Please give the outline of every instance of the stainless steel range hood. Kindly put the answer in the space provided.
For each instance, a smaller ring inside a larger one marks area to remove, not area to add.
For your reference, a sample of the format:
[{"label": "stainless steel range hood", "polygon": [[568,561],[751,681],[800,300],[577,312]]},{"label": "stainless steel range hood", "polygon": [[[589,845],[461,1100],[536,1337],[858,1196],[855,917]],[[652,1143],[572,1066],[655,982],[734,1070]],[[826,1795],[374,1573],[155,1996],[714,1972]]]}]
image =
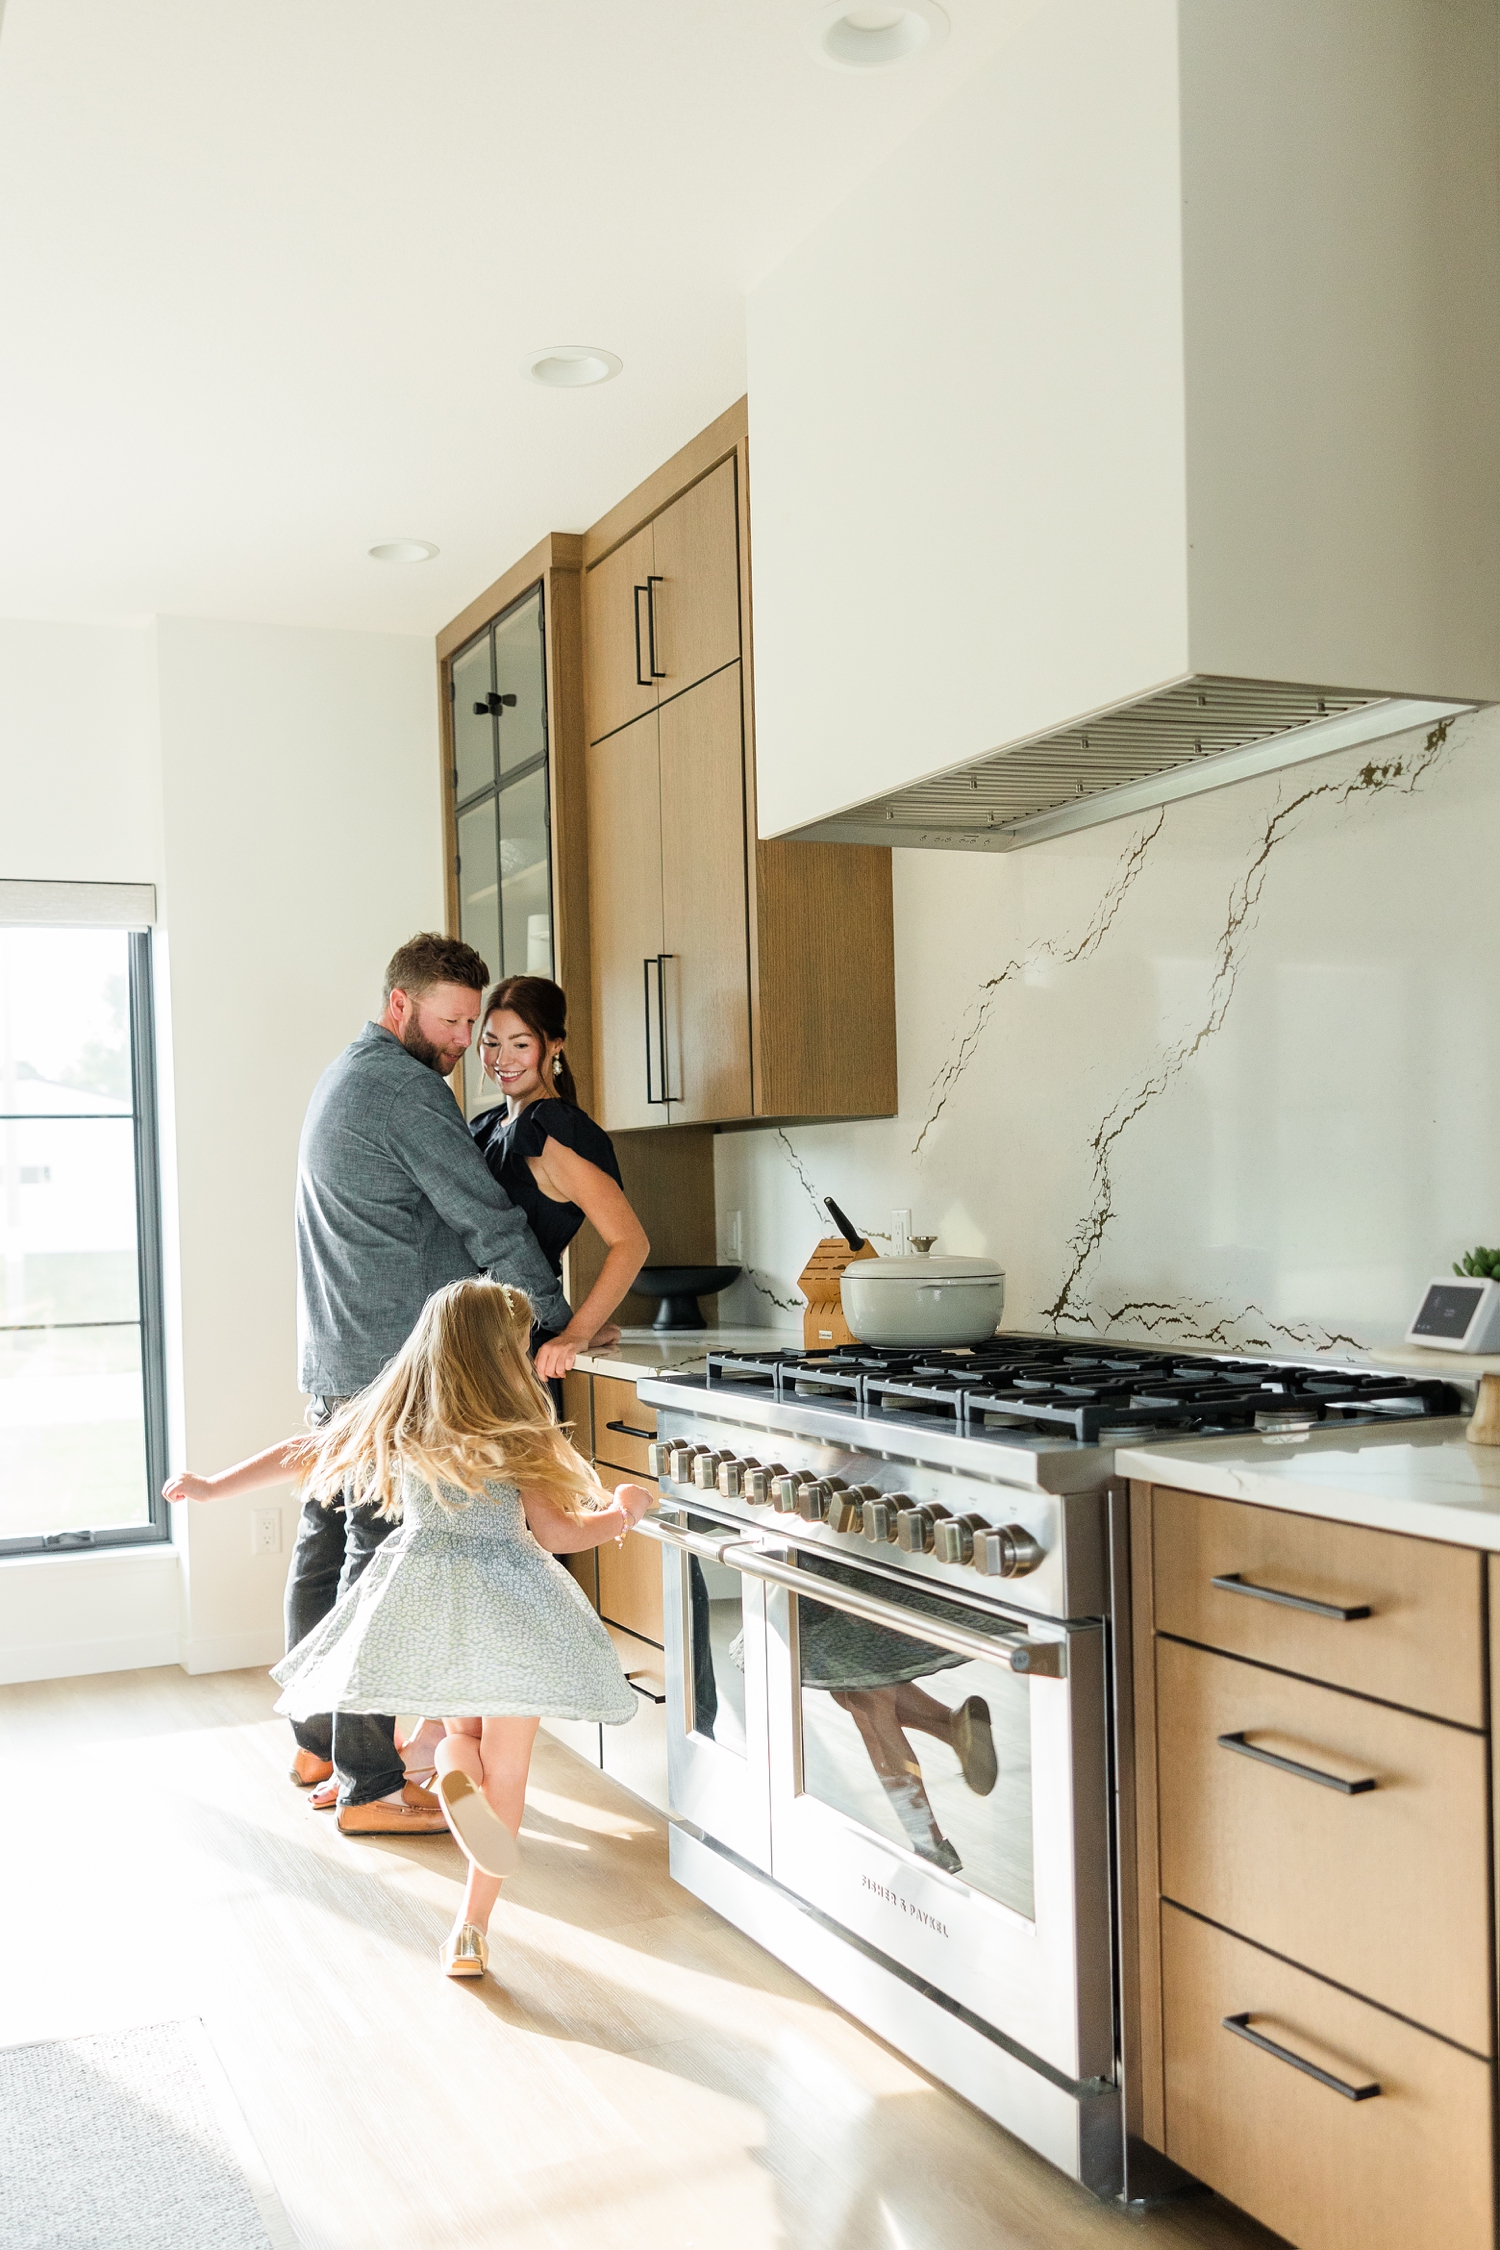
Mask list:
[{"label": "stainless steel range hood", "polygon": [[1450,720],[1474,706],[1458,702],[1358,695],[1350,691],[1200,676],[908,787],[796,832],[800,840],[948,849],[1005,851],[1146,810],[1242,779]]},{"label": "stainless steel range hood", "polygon": [[759,827],[765,836],[1001,851],[1500,700],[1500,89],[1496,0],[1040,0],[948,100],[748,296]]}]

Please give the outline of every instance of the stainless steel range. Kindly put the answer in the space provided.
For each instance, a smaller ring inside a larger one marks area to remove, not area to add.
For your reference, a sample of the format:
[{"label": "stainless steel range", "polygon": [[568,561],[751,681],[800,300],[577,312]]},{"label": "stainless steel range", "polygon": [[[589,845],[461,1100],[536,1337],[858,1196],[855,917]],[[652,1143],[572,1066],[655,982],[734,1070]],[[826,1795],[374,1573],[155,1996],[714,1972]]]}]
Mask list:
[{"label": "stainless steel range", "polygon": [[1237,1427],[1278,1428],[1454,1411],[1448,1386],[1351,1369],[1245,1363],[999,1336],[975,1352],[709,1352],[705,1374],[641,1383],[640,1396],[657,1408],[661,1508],[641,1526],[665,1547],[672,1874],[919,2064],[1099,2194],[1127,2186],[1115,1941],[1115,1786],[1128,1752],[1112,1668],[1126,1532],[1111,1443]]}]

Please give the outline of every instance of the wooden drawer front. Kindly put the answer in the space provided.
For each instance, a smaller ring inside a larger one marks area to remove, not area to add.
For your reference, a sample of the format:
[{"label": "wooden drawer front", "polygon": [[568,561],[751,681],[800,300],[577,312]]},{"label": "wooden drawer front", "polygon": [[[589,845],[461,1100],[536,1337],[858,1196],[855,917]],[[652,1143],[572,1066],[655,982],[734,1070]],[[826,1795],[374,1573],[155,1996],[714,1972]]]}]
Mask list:
[{"label": "wooden drawer front", "polygon": [[[1483,1726],[1480,1556],[1472,1551],[1158,1487],[1152,1510],[1157,1629],[1471,1726]],[[1231,1577],[1331,1609],[1368,1608],[1369,1614],[1348,1621],[1214,1586],[1214,1579]]]},{"label": "wooden drawer front", "polygon": [[663,1549],[658,1542],[634,1532],[617,1544],[611,1540],[598,1550],[598,1607],[602,1617],[660,1648],[664,1642],[663,1607]]},{"label": "wooden drawer front", "polygon": [[[1486,1744],[1483,1737],[1224,1656],[1159,1639],[1157,1649],[1161,1893],[1479,2052],[1490,2053]],[[1375,1780],[1375,1788],[1348,1794],[1224,1746],[1220,1738],[1237,1735],[1259,1750],[1345,1781]]]},{"label": "wooden drawer front", "polygon": [[[1168,1905],[1162,1906],[1166,2151],[1175,2161],[1303,2250],[1411,2250],[1440,2243],[1442,2250],[1492,2250],[1490,2066]],[[1351,2086],[1379,2085],[1375,2097],[1352,2100],[1222,2027],[1223,2019],[1247,2013],[1249,2028]]]},{"label": "wooden drawer front", "polygon": [[[656,1430],[656,1411],[639,1403],[635,1385],[619,1379],[595,1376],[593,1399],[595,1460],[633,1474],[649,1477],[647,1447]],[[643,1432],[644,1436],[629,1434]]]},{"label": "wooden drawer front", "polygon": [[563,1378],[563,1409],[561,1419],[570,1426],[571,1443],[586,1460],[593,1460],[595,1451],[593,1440],[591,1377],[575,1368]]}]

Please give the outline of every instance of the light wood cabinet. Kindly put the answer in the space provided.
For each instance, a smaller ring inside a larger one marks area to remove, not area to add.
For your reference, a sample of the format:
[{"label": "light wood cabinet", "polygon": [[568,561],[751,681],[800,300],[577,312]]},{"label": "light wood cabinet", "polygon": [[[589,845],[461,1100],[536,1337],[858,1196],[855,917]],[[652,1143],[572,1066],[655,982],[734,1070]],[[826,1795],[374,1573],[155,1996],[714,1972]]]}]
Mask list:
[{"label": "light wood cabinet", "polygon": [[897,1108],[890,853],[873,847],[763,843],[756,838],[748,511],[749,435],[742,401],[584,535],[590,876],[597,1113],[608,1130],[757,1118],[889,1115]]},{"label": "light wood cabinet", "polygon": [[675,1124],[732,1120],[752,1113],[751,1024],[744,831],[744,771],[739,668],[737,661],[663,706],[659,714],[666,1051],[663,1066],[669,1097],[668,1120]]},{"label": "light wood cabinet", "polygon": [[590,742],[607,735],[657,707],[658,685],[650,670],[649,620],[644,607],[651,597],[653,572],[653,530],[649,523],[598,564],[590,579],[588,634],[586,644],[585,687]]},{"label": "light wood cabinet", "polygon": [[1483,2054],[1490,2048],[1488,1979],[1474,1972],[1488,1952],[1489,1884],[1486,1737],[1160,1636],[1156,1642],[1162,1895]]},{"label": "light wood cabinet", "polygon": [[1483,1558],[1469,1550],[1138,1483],[1129,1497],[1132,1768],[1122,1810],[1125,2086],[1128,2128],[1303,2250],[1392,2250],[1425,2241],[1494,2247],[1494,2027],[1491,1742]]},{"label": "light wood cabinet", "polygon": [[1493,2250],[1489,2069],[1484,2062],[1170,1905],[1163,1912],[1163,1980],[1166,2058],[1165,2153],[1303,2250]]},{"label": "light wood cabinet", "polygon": [[1470,1550],[1157,1486],[1153,1488],[1156,1622],[1158,1630],[1471,1726],[1485,1726],[1481,1556]]}]

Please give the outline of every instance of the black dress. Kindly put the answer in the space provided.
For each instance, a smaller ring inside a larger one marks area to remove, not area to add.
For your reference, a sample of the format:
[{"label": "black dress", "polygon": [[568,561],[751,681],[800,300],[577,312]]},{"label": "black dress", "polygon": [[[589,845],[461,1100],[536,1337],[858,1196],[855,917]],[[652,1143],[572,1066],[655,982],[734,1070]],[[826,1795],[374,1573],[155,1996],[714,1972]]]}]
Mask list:
[{"label": "black dress", "polygon": [[574,1203],[551,1200],[537,1184],[526,1159],[541,1155],[549,1138],[574,1151],[619,1184],[621,1177],[611,1139],[584,1111],[558,1099],[543,1098],[531,1103],[509,1120],[503,1103],[473,1119],[470,1128],[493,1177],[526,1218],[547,1261],[560,1279],[562,1254],[582,1226],[586,1214]]}]

